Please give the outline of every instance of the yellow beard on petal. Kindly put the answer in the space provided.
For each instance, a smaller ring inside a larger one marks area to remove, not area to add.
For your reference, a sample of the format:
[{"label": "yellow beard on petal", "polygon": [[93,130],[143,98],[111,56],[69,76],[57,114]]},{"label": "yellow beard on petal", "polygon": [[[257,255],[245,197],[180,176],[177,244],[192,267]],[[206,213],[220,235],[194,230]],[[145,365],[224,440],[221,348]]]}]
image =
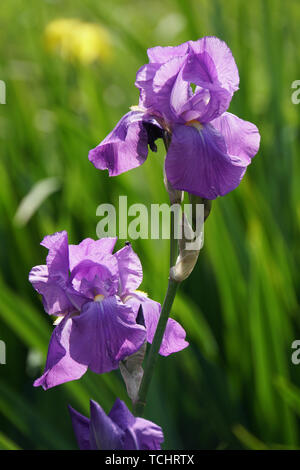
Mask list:
[{"label": "yellow beard on petal", "polygon": [[195,128],[199,131],[201,131],[203,128],[203,126],[199,121],[195,120],[191,120],[187,122],[186,121],[185,125],[190,126]]},{"label": "yellow beard on petal", "polygon": [[94,301],[99,302],[100,302],[104,299],[104,295],[100,294],[99,294],[94,297]]}]

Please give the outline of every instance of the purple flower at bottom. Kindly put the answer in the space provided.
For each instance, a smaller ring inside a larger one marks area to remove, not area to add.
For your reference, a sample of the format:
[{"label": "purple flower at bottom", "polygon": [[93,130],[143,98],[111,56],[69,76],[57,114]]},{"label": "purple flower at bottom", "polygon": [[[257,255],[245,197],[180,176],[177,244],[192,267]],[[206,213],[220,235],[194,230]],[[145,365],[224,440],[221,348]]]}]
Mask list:
[{"label": "purple flower at bottom", "polygon": [[[68,381],[78,379],[89,369],[98,374],[108,372],[119,367],[119,362],[138,351],[145,341],[152,342],[155,330],[160,314],[160,305],[137,290],[142,281],[143,274],[140,260],[129,244],[113,254],[116,238],[106,238],[99,240],[85,239],[78,245],[69,245],[67,232],[59,232],[44,238],[41,244],[49,249],[46,264],[34,267],[29,274],[29,279],[33,286],[42,296],[45,309],[47,313],[58,316],[57,324],[51,336],[45,370],[43,375],[35,381],[34,386],[42,386],[45,390]],[[170,318],[167,327],[160,350],[160,354],[167,355],[185,348],[189,345],[185,340],[185,330],[175,321]],[[143,326],[136,320],[141,306],[143,314]]]},{"label": "purple flower at bottom", "polygon": [[235,116],[227,111],[233,95],[239,86],[239,76],[237,66],[230,50],[224,42],[215,37],[205,37],[195,41],[189,41],[176,47],[155,47],[148,50],[149,63],[145,65],[137,72],[136,85],[140,91],[139,105],[123,117],[112,132],[95,148],[90,151],[89,158],[97,169],[108,169],[110,176],[114,176],[141,165],[147,159],[148,144],[152,150],[156,150],[155,140],[167,133],[171,139],[165,162],[166,177],[175,189],[186,191],[207,199],[214,199],[231,191],[238,186],[253,156],[259,151],[260,136],[256,126]]},{"label": "purple flower at bottom", "polygon": [[117,399],[109,414],[107,416],[99,404],[92,400],[90,402],[90,420],[69,406],[73,427],[80,450],[160,450],[164,439],[162,429],[155,424],[145,419],[133,416],[123,401]]}]

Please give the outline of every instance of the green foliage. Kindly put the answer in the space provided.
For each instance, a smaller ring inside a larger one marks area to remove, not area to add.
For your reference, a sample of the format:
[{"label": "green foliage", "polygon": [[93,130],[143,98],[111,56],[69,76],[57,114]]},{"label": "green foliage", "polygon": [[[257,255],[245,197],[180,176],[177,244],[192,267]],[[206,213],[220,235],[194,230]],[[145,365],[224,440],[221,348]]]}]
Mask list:
[{"label": "green foliage", "polygon": [[[45,235],[66,228],[73,244],[86,237],[96,238],[96,208],[102,202],[117,202],[119,195],[128,195],[128,204],[138,202],[146,204],[168,202],[162,178],[163,145],[142,167],[110,180],[106,173],[95,170],[87,159],[88,151],[98,143],[139,97],[134,81],[136,71],[146,60],[146,48],[156,45],[174,45],[206,35],[217,35],[226,41],[232,50],[240,71],[240,89],[233,98],[230,111],[258,125],[262,139],[261,147],[238,190],[215,202],[206,224],[205,243],[193,275],[181,287],[172,312],[187,330],[190,347],[174,356],[160,359],[150,393],[146,415],[165,429],[165,448],[183,449],[300,448],[300,367],[291,363],[291,343],[300,336],[299,307],[300,217],[299,108],[291,102],[291,85],[300,70],[299,33],[300,8],[296,0],[254,0],[248,3],[241,0],[164,1],[126,0],[107,2],[103,0],[68,1],[10,0],[0,10],[0,77],[7,85],[7,105],[0,105],[0,264],[0,338],[7,344],[7,364],[0,367],[0,449],[53,449],[76,448],[67,408],[68,403],[87,414],[89,398],[94,398],[108,411],[117,396],[128,401],[119,372],[98,376],[90,372],[81,380],[46,392],[31,386],[43,367],[52,326],[39,299],[27,280],[30,267],[44,262],[45,250],[38,244]],[[113,54],[110,61],[91,64],[70,63],[45,48],[44,29],[49,21],[64,17],[97,22],[106,27],[111,36]],[[141,288],[158,301],[162,301],[167,284],[168,266],[168,242],[164,240],[137,240],[132,243],[144,265],[144,280]],[[21,202],[34,186],[48,178],[55,178],[55,189],[45,193],[27,221],[15,217]]]}]

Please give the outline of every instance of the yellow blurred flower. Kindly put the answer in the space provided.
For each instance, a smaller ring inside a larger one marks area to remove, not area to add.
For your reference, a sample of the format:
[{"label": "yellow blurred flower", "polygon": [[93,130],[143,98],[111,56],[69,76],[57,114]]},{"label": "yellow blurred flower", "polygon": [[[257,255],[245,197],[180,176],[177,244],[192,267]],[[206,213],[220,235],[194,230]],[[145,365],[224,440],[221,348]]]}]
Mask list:
[{"label": "yellow blurred flower", "polygon": [[61,18],[53,21],[48,24],[45,30],[45,40],[47,48],[52,51],[56,51],[64,58],[68,60],[77,60],[84,64],[89,64],[98,60],[103,61],[108,61],[112,55],[112,50],[109,32],[98,24],[85,22],[78,19],[66,18]]}]

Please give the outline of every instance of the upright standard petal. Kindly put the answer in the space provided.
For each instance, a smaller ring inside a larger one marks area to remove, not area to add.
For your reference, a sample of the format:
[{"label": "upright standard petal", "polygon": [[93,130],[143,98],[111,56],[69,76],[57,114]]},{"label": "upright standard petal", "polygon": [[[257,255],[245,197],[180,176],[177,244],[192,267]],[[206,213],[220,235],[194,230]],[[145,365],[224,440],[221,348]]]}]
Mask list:
[{"label": "upright standard petal", "polygon": [[189,82],[181,80],[180,72],[186,60],[184,56],[182,57],[175,57],[169,61],[161,65],[153,78],[152,89],[148,91],[149,96],[148,100],[152,102],[152,109],[155,109],[171,126],[174,122],[183,121],[176,112],[178,106],[178,102],[181,103],[190,96]]},{"label": "upright standard petal", "polygon": [[42,265],[34,267],[29,274],[29,280],[37,291],[43,298],[43,304],[46,312],[51,315],[57,315],[70,313],[76,310],[81,303],[79,298],[77,298],[77,294],[69,283],[69,262],[68,239],[67,232],[63,231],[45,237],[40,244],[49,250],[46,261],[48,266]]},{"label": "upright standard petal", "polygon": [[214,36],[207,36],[195,41],[189,41],[190,50],[189,59],[187,62],[184,72],[184,79],[201,86],[205,87],[209,86],[209,83],[219,83],[221,87],[229,91],[231,95],[239,88],[239,75],[237,66],[231,51],[225,42]]},{"label": "upright standard petal", "polygon": [[80,244],[76,245],[69,245],[70,270],[72,271],[73,268],[82,261],[86,259],[89,259],[97,263],[101,262],[104,256],[108,254],[112,254],[114,248],[118,237],[109,237],[96,240],[89,238],[84,239]]},{"label": "upright standard petal", "polygon": [[[178,125],[174,128],[171,143],[166,157],[165,166],[167,177],[175,189],[186,191],[207,199],[214,199],[219,196],[223,196],[238,186],[250,161],[249,157],[245,158],[247,152],[246,147],[250,146],[251,152],[256,149],[258,145],[253,145],[253,139],[257,144],[257,133],[254,139],[251,131],[249,134],[249,127],[242,124],[238,125],[238,121],[234,120],[235,126],[229,127],[233,133],[231,137],[228,129],[225,137],[216,128],[226,124],[222,121],[216,121],[216,127],[208,124],[203,126],[198,122],[193,122],[188,125]],[[231,141],[231,149],[240,150],[238,155],[229,154],[227,148]],[[241,143],[237,145],[233,143],[233,138],[238,138]],[[237,129],[241,130],[243,137],[236,136]],[[230,119],[224,118],[230,126]]]},{"label": "upright standard petal", "polygon": [[140,285],[142,281],[143,277],[143,272],[141,263],[139,258],[132,248],[130,244],[115,253],[118,264],[119,270],[119,295],[123,296],[130,292],[132,292],[137,289]]},{"label": "upright standard petal", "polygon": [[51,235],[46,236],[40,244],[45,247],[49,250],[46,261],[50,275],[66,280],[68,276],[69,270],[69,262],[68,239],[68,235],[66,231],[57,232]]},{"label": "upright standard petal", "polygon": [[189,44],[190,43],[186,42],[178,46],[168,46],[164,47],[158,46],[148,49],[147,52],[149,59],[151,63],[163,63],[172,59],[175,57],[179,57],[184,56],[188,53],[189,48]]},{"label": "upright standard petal", "polygon": [[65,282],[54,276],[49,276],[48,266],[43,265],[33,267],[29,274],[29,280],[37,292],[42,295],[42,298],[45,311],[50,315],[59,315],[74,311],[75,307],[71,300],[74,293],[70,288],[70,296],[67,295],[67,290]]},{"label": "upright standard petal", "polygon": [[197,87],[194,94],[184,103],[180,110],[180,117],[186,122],[193,120],[198,120],[203,124],[208,123],[219,116],[228,109],[231,99],[231,94],[226,90],[217,85],[212,85],[210,89]]},{"label": "upright standard petal", "polygon": [[141,67],[136,74],[136,78],[135,85],[140,91],[139,107],[143,107],[149,111],[156,111],[154,106],[155,102],[153,99],[153,80],[156,73],[160,66],[160,64],[149,63],[151,64],[146,64]]},{"label": "upright standard petal", "polygon": [[115,176],[141,165],[146,160],[148,153],[148,135],[143,123],[143,113],[138,111],[132,111],[124,115],[112,132],[95,148],[89,152],[89,160],[93,163],[95,167],[101,170],[107,169],[110,176]]},{"label": "upright standard petal", "polygon": [[85,259],[75,266],[71,273],[70,280],[77,291],[87,298],[94,299],[94,297],[100,294],[106,297],[117,293],[119,285],[119,273],[117,261],[113,255],[106,255],[102,258],[101,263],[97,263],[89,259]]},{"label": "upright standard petal", "polygon": [[130,308],[124,305],[114,297],[109,297],[100,301],[90,302],[85,304],[80,315],[73,318],[73,325],[70,337],[70,353],[73,359],[81,364],[84,364],[96,373],[104,373],[118,368],[119,361],[136,352],[142,345],[145,341],[146,332],[143,326],[136,324],[134,316]]},{"label": "upright standard petal", "polygon": [[[140,104],[152,112],[162,116],[168,123],[170,127],[185,120],[198,119],[204,123],[216,118],[228,109],[233,93],[238,89],[239,79],[238,70],[231,52],[227,45],[216,37],[205,37],[194,42],[190,41],[176,47],[156,47],[148,51],[150,63],[143,66],[137,73],[136,85],[140,90]],[[197,85],[196,92],[192,91],[191,84]]]},{"label": "upright standard petal", "polygon": [[51,337],[48,350],[48,354],[44,374],[34,382],[34,387],[42,386],[44,390],[48,389],[66,382],[78,379],[87,371],[87,365],[76,361],[70,354],[70,337],[72,329],[72,318],[67,315],[54,330]]}]

